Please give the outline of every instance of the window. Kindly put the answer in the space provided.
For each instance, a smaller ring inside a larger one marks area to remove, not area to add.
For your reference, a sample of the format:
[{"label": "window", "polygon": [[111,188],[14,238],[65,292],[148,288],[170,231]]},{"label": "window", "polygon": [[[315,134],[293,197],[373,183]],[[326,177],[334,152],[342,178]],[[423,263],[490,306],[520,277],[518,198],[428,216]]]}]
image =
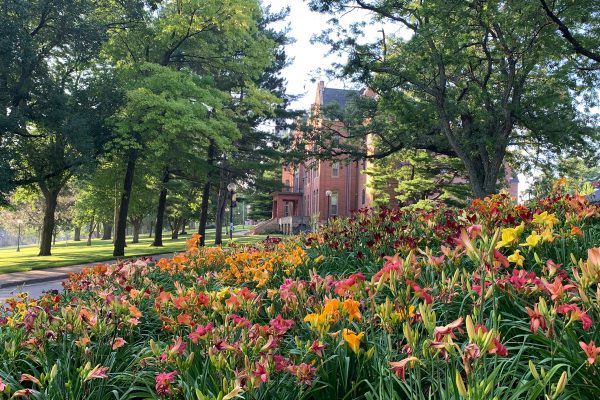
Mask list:
[{"label": "window", "polygon": [[335,162],[333,163],[332,164],[332,177],[339,177],[340,162]]},{"label": "window", "polygon": [[365,188],[362,189],[361,198],[361,204],[364,206],[366,202],[366,192]]},{"label": "window", "polygon": [[331,198],[330,201],[330,214],[331,216],[335,216],[338,215],[338,193],[336,192],[332,192]]}]

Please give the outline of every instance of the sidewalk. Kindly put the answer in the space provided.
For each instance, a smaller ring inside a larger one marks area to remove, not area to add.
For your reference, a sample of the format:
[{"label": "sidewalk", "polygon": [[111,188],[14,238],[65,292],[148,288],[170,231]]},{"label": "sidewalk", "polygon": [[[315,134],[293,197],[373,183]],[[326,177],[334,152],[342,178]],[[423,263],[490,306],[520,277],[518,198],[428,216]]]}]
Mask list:
[{"label": "sidewalk", "polygon": [[[2,274],[0,276],[0,289],[4,288],[8,288],[39,283],[56,281],[68,278],[69,273],[79,273],[83,268],[93,266],[99,264],[112,264],[117,260],[109,260],[69,266],[52,268]],[[124,257],[123,260],[132,259],[136,259],[140,257],[149,257],[153,260],[157,260],[161,258],[172,257],[174,253],[167,253],[147,256]]]}]

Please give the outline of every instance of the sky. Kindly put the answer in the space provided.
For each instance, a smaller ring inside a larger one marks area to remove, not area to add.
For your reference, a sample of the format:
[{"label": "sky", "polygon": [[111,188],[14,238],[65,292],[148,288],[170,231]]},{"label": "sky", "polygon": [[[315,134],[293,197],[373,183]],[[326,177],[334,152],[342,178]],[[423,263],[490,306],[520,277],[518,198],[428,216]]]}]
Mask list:
[{"label": "sky", "polygon": [[[292,104],[293,108],[308,109],[313,102],[318,80],[324,80],[326,86],[337,88],[350,88],[349,84],[341,81],[329,81],[324,73],[319,73],[319,69],[325,69],[341,59],[331,55],[327,56],[328,46],[319,43],[311,44],[311,37],[319,34],[328,27],[329,16],[324,14],[312,12],[304,0],[264,0],[265,4],[271,4],[273,12],[288,6],[290,7],[290,15],[287,21],[291,29],[290,34],[296,41],[285,49],[293,63],[285,69],[284,74],[288,84],[288,94],[304,96]],[[356,10],[340,18],[341,22],[345,24],[368,19],[368,13]],[[366,29],[365,40],[374,40],[378,34],[379,26],[371,26]]]}]

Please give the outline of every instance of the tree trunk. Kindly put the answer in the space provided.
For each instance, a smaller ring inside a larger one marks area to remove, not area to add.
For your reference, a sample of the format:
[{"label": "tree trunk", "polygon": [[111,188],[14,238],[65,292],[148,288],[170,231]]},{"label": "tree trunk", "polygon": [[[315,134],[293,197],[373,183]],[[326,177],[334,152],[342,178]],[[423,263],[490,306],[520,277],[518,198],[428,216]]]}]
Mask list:
[{"label": "tree trunk", "polygon": [[51,256],[51,250],[53,234],[55,227],[55,213],[57,205],[57,198],[60,191],[60,187],[58,190],[47,190],[49,189],[42,190],[44,197],[44,215],[40,240],[40,247],[38,256]]},{"label": "tree trunk", "polygon": [[113,227],[111,223],[106,222],[104,223],[103,224],[103,229],[102,240],[111,240],[112,238],[112,229]]},{"label": "tree trunk", "polygon": [[129,202],[130,200],[137,157],[137,150],[129,149],[125,176],[119,209],[119,210],[115,232],[115,238],[113,256],[118,257],[123,257],[126,244],[126,231],[127,221]]},{"label": "tree trunk", "polygon": [[81,241],[81,227],[79,226],[75,226],[74,231],[74,241]]},{"label": "tree trunk", "polygon": [[175,219],[173,223],[172,228],[171,239],[175,240],[178,239],[179,235],[179,219]]},{"label": "tree trunk", "polygon": [[187,220],[183,219],[182,220],[180,228],[180,234],[183,235],[187,234],[186,230],[185,229],[188,222]]},{"label": "tree trunk", "polygon": [[133,236],[132,243],[139,243],[139,236],[140,234],[142,221],[141,220],[137,220],[132,222],[133,228]]},{"label": "tree trunk", "polygon": [[53,242],[52,240],[53,244],[51,245],[55,246],[56,244],[57,231],[56,226],[55,227],[55,228],[53,232]]},{"label": "tree trunk", "polygon": [[211,140],[208,150],[208,155],[207,159],[208,167],[207,180],[204,186],[202,194],[201,212],[198,231],[200,238],[198,245],[201,246],[205,246],[206,232],[206,226],[208,219],[208,211],[210,191],[213,165],[216,148],[214,141]]},{"label": "tree trunk", "polygon": [[149,227],[148,238],[152,238],[153,234],[154,226],[154,224],[151,219]]},{"label": "tree trunk", "polygon": [[90,222],[89,229],[87,242],[87,246],[91,246],[92,242],[92,238],[95,228],[94,222],[93,220]]},{"label": "tree trunk", "polygon": [[164,215],[166,207],[167,189],[167,184],[169,180],[169,173],[168,168],[165,168],[163,175],[161,191],[160,191],[158,204],[157,211],[157,216],[155,228],[155,236],[153,241],[152,246],[159,247],[163,247],[162,236]]},{"label": "tree trunk", "polygon": [[[223,225],[225,219],[225,215],[228,193],[225,184],[225,180],[221,179],[219,191],[218,195],[217,208],[216,218],[215,225],[216,230],[215,235],[215,245],[222,245],[223,239],[222,241]],[[221,174],[222,179],[224,174]]]}]

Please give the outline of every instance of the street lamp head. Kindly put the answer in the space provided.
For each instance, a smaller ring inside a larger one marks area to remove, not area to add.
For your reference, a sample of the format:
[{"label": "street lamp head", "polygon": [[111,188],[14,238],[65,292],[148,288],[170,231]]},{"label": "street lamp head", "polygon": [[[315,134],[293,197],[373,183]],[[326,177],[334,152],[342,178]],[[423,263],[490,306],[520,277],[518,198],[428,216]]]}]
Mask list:
[{"label": "street lamp head", "polygon": [[227,186],[228,191],[233,192],[235,192],[237,188],[237,185],[236,184],[232,182],[233,183],[229,183]]},{"label": "street lamp head", "polygon": [[327,197],[331,197],[332,196],[332,192],[331,190],[327,190],[325,193]]},{"label": "street lamp head", "polygon": [[17,219],[16,221],[18,225],[20,225],[24,222],[20,219]]}]

